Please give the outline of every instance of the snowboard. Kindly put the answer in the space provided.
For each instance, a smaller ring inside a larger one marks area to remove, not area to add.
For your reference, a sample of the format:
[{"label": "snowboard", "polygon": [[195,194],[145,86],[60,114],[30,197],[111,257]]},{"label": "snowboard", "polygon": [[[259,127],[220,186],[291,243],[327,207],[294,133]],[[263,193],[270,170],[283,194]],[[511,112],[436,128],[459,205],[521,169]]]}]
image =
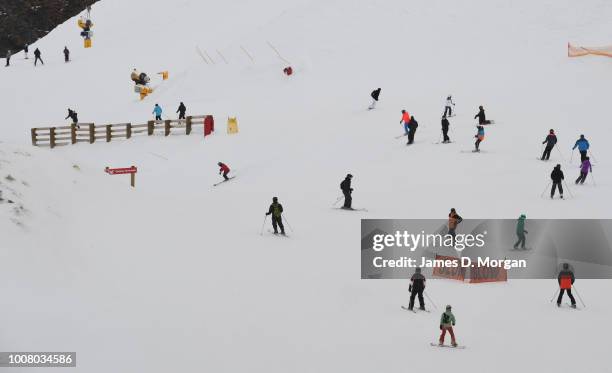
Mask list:
[{"label": "snowboard", "polygon": [[430,343],[431,346],[438,347],[454,348],[457,349],[465,349],[466,347],[467,346],[459,345],[455,347],[454,347],[451,345],[445,345],[447,344],[440,345],[437,343]]},{"label": "snowboard", "polygon": [[217,186],[234,178],[236,177],[234,176],[230,177],[229,176],[227,180],[223,180],[217,183],[213,184],[213,186]]}]

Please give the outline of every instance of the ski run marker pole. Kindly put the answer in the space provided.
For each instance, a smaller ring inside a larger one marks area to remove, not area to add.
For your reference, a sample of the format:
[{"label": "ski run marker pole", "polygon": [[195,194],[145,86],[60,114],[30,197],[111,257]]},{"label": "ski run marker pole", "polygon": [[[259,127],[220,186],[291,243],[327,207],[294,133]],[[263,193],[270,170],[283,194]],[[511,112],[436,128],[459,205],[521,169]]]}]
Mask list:
[{"label": "ski run marker pole", "polygon": [[263,235],[263,232],[267,218],[267,215],[265,215],[261,230],[260,235],[264,236]]},{"label": "ski run marker pole", "polygon": [[576,293],[576,294],[580,300],[583,305],[584,308],[586,308],[586,306],[583,301],[580,295],[574,285],[572,285],[572,287]]}]

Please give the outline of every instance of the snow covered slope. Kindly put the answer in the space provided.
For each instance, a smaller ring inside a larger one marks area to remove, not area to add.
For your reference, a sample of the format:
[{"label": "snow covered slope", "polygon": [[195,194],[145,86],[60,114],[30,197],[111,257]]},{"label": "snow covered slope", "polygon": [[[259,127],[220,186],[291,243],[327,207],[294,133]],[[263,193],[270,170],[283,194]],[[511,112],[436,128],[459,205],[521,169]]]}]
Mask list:
[{"label": "snow covered slope", "polygon": [[[601,58],[567,59],[565,43],[608,44],[612,6],[606,1],[467,1],[290,1],[102,0],[93,7],[94,47],[85,51],[74,18],[31,47],[41,49],[45,65],[34,68],[31,61],[14,56],[11,67],[0,69],[3,121],[0,160],[0,188],[17,203],[0,205],[2,237],[0,351],[78,351],[78,372],[246,371],[405,371],[410,365],[417,369],[466,371],[475,365],[510,373],[527,366],[540,371],[606,371],[602,327],[607,321],[612,281],[577,282],[588,308],[578,312],[555,309],[548,301],[556,287],[555,281],[512,281],[506,284],[463,285],[433,280],[427,290],[439,306],[454,304],[459,341],[470,346],[462,351],[432,349],[428,343],[436,339],[439,313],[413,315],[399,309],[407,297],[405,281],[363,281],[359,279],[360,218],[441,218],[454,206],[464,218],[515,217],[524,212],[530,218],[610,218],[608,203],[611,183],[608,117],[612,60]],[[76,108],[83,123],[146,122],[156,102],[165,109],[164,117],[172,118],[180,100],[192,114],[214,114],[219,128],[214,136],[136,137],[127,141],[44,149],[29,146],[29,127],[63,123],[67,107]],[[596,182],[570,189],[575,198],[559,201],[540,198],[554,164],[561,162],[569,182],[578,175],[576,154],[570,164],[571,147],[581,132],[592,142]],[[279,196],[291,228],[289,240],[259,232],[272,196]],[[171,77],[142,102],[135,95],[128,75],[134,67],[151,74],[168,69]],[[338,185],[348,171],[354,175],[354,204],[369,212],[346,212],[329,208],[339,194]],[[457,103],[457,116],[451,119],[453,145],[436,145],[444,99],[450,92]],[[474,116],[480,104],[497,124],[488,127],[481,154],[473,154]],[[399,122],[401,109],[407,109],[420,123],[414,146],[406,147]],[[535,159],[549,127],[557,130],[560,149],[547,164]],[[104,175],[104,167],[138,166],[137,188],[129,190],[127,177]],[[227,163],[238,177],[215,188],[218,160]],[[240,134],[228,137],[223,129],[226,116],[238,116]],[[266,43],[270,42],[296,70],[289,79],[280,72],[286,65]],[[382,87],[378,109],[367,112],[370,91]],[[208,51],[216,64],[204,64],[195,47]],[[65,65],[61,51],[67,45],[74,61]],[[241,50],[243,46],[253,55],[254,63]]]}]

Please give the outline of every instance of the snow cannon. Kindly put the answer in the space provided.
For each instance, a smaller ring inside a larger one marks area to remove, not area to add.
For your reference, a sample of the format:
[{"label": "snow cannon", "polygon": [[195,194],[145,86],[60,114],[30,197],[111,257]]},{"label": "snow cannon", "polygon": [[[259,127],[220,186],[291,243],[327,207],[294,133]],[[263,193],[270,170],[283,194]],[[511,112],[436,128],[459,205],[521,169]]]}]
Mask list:
[{"label": "snow cannon", "polygon": [[288,66],[283,69],[284,74],[288,76],[292,75],[293,71],[291,66]]},{"label": "snow cannon", "polygon": [[93,31],[91,31],[92,26],[93,28],[93,23],[89,18],[81,17],[77,20],[78,25],[82,30],[80,34],[84,39],[84,46],[85,48],[89,48],[92,46],[92,42],[91,38],[93,37]]},{"label": "snow cannon", "polygon": [[162,76],[162,80],[167,80],[169,76],[169,72],[167,71],[161,71],[163,72],[158,72],[158,74]]}]

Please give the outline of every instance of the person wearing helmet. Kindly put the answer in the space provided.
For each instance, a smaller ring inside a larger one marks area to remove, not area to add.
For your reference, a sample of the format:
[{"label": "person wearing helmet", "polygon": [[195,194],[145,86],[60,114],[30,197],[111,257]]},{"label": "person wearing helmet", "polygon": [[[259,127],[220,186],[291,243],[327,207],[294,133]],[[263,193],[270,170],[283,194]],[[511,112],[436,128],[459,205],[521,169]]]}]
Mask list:
[{"label": "person wearing helmet", "polygon": [[446,99],[444,112],[443,117],[448,117],[446,116],[452,117],[452,109],[455,105],[455,104],[452,99],[452,95],[448,95]]},{"label": "person wearing helmet", "polygon": [[416,267],[415,272],[410,279],[409,292],[411,293],[410,297],[409,310],[413,310],[414,305],[415,301],[415,298],[418,294],[419,306],[419,310],[425,310],[425,306],[423,294],[425,287],[426,278],[422,275],[420,267]]},{"label": "person wearing helmet", "polygon": [[402,117],[400,121],[400,125],[401,124],[403,123],[405,131],[405,135],[408,136],[410,131],[410,119],[411,119],[410,115],[407,111],[403,110],[400,112],[402,113]]},{"label": "person wearing helmet", "polygon": [[229,180],[228,176],[227,176],[230,171],[230,168],[225,164],[221,162],[218,162],[218,166],[220,167],[219,174],[223,174],[222,175],[226,181]]},{"label": "person wearing helmet", "polygon": [[407,145],[413,144],[416,131],[418,127],[418,123],[413,115],[410,119],[409,125],[409,129],[408,140]]},{"label": "person wearing helmet", "polygon": [[541,160],[549,160],[551,151],[554,147],[557,142],[557,138],[555,134],[554,129],[550,129],[549,133],[545,139],[542,143],[542,144],[546,144],[546,146],[542,155]]},{"label": "person wearing helmet", "polygon": [[568,263],[563,263],[563,269],[559,272],[558,276],[558,280],[560,291],[557,300],[557,306],[560,307],[561,305],[562,297],[566,291],[570,299],[572,308],[576,308],[576,301],[571,292],[573,284],[575,281],[575,277],[573,272],[570,268]]},{"label": "person wearing helmet", "polygon": [[443,116],[441,122],[442,131],[443,139],[442,143],[449,143],[450,141],[450,139],[448,135],[448,132],[450,124],[446,116]]},{"label": "person wearing helmet", "polygon": [[480,152],[479,146],[482,141],[484,140],[485,134],[484,128],[482,125],[478,125],[477,128],[477,133],[475,136],[476,140],[477,139],[475,143],[475,148],[474,152]]},{"label": "person wearing helmet", "polygon": [[264,215],[272,215],[272,223],[274,231],[274,234],[278,234],[278,229],[280,226],[281,234],[285,236],[284,224],[283,226],[282,217],[283,209],[282,205],[278,202],[278,198],[273,196],[273,201],[269,208],[268,212]]},{"label": "person wearing helmet", "polygon": [[525,250],[526,237],[525,235],[529,232],[524,229],[525,227],[525,223],[526,215],[522,214],[521,214],[517,221],[516,229],[516,233],[518,238],[516,243],[513,245],[514,249],[518,249],[519,244],[521,245],[521,249]]},{"label": "person wearing helmet", "polygon": [[448,331],[451,337],[451,344],[453,347],[457,347],[457,345],[453,327],[455,325],[456,321],[454,314],[452,313],[452,309],[451,305],[447,305],[445,310],[446,311],[442,313],[440,321],[440,330],[442,331],[439,340],[439,344],[440,346],[444,345],[445,336],[447,331]]},{"label": "person wearing helmet", "polygon": [[342,208],[345,209],[352,209],[352,193],[353,189],[351,186],[351,181],[353,176],[351,174],[347,174],[347,175],[344,180],[340,183],[340,189],[341,189],[344,196],[344,204]]},{"label": "person wearing helmet", "polygon": [[487,120],[486,119],[486,115],[483,106],[479,106],[479,112],[475,115],[474,119],[478,118],[478,122],[480,126],[481,125],[491,124],[491,121]]}]

